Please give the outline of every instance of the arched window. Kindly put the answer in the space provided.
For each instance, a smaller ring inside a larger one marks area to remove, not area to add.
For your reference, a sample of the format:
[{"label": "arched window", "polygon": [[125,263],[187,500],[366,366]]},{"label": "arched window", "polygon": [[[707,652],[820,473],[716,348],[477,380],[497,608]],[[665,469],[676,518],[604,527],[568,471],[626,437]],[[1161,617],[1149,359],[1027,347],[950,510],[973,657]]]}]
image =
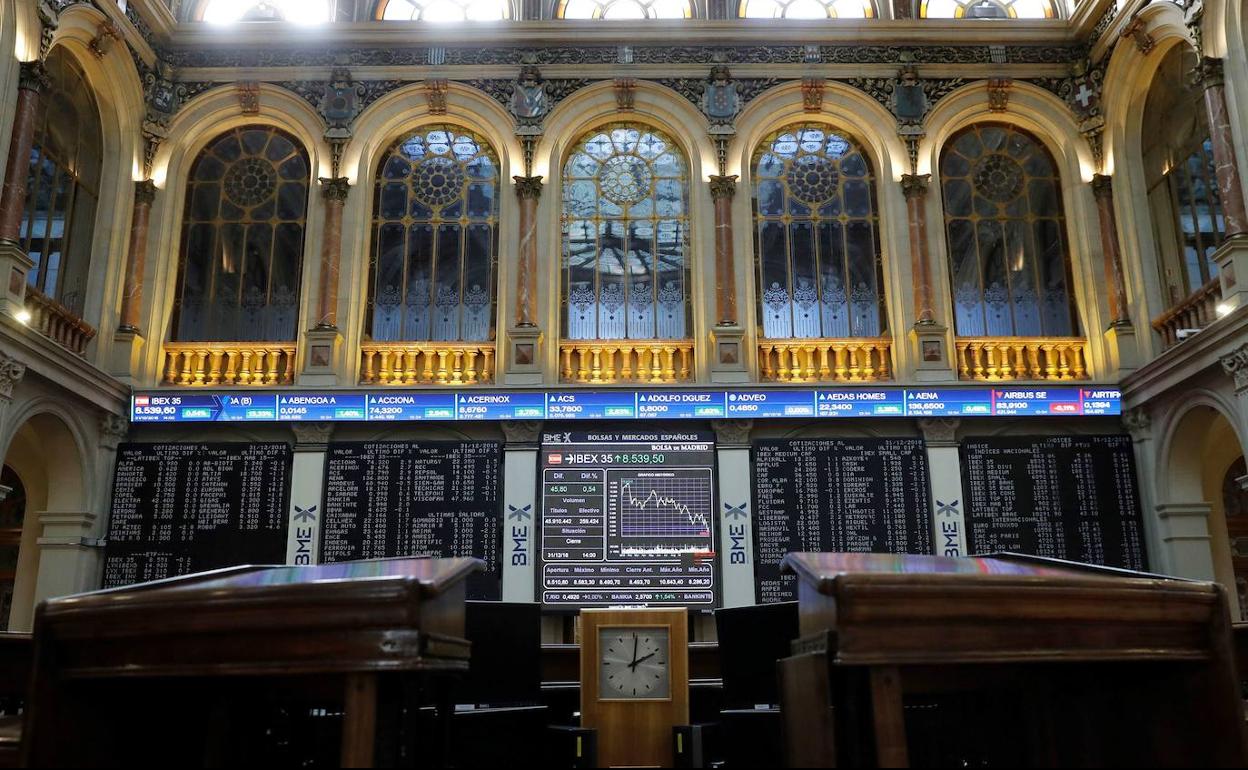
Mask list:
[{"label": "arched window", "polygon": [[272,126],[249,126],[231,130],[211,142],[196,159],[188,181],[177,295],[175,300],[174,341],[288,341],[296,339],[305,224],[311,171],[307,153],[295,139]]},{"label": "arched window", "polygon": [[39,101],[28,181],[26,204],[20,235],[22,246],[36,266],[28,274],[29,285],[80,315],[90,261],[102,162],[101,123],[97,107],[83,73],[71,56],[58,48],[53,50],[46,63],[51,85]]},{"label": "arched window", "polygon": [[920,11],[920,18],[961,19],[1052,19],[1058,17],[1056,8],[1051,0],[922,0]]},{"label": "arched window", "polygon": [[826,19],[830,18],[851,19],[873,18],[876,14],[870,0],[740,0],[739,15],[744,18]]},{"label": "arched window", "polygon": [[511,18],[511,3],[507,0],[383,0],[378,9],[377,18],[384,20],[459,21],[482,21],[503,20]]},{"label": "arched window", "polygon": [[1076,326],[1069,291],[1069,260],[1059,172],[1047,149],[1031,135],[1010,125],[984,124],[969,127],[951,138],[943,149],[940,166],[957,334],[961,336],[1075,336]]},{"label": "arched window", "polygon": [[1166,55],[1153,78],[1143,114],[1142,150],[1150,207],[1158,249],[1161,277],[1170,305],[1178,304],[1217,278],[1217,266],[1212,257],[1225,238],[1226,225],[1217,182],[1209,130],[1201,91],[1191,83],[1188,75],[1196,64],[1194,53],[1182,46],[1175,46]]},{"label": "arched window", "polygon": [[297,24],[313,24],[331,21],[331,0],[207,0],[200,5],[196,20],[219,24],[238,22],[269,21],[287,21]]},{"label": "arched window", "polygon": [[568,19],[605,19],[612,20],[689,18],[693,15],[690,0],[560,0],[556,17]]},{"label": "arched window", "polygon": [[857,143],[821,124],[810,123],[785,127],[764,140],[756,150],[753,165],[756,269],[761,293],[760,314],[764,337],[773,339],[870,337],[882,334],[886,327],[874,177],[869,161]]},{"label": "arched window", "polygon": [[574,146],[563,168],[563,288],[566,339],[649,339],[682,340],[689,336],[688,191],[687,162],[675,141],[658,130],[636,124],[614,124],[594,130],[581,138]]},{"label": "arched window", "polygon": [[494,338],[494,307],[497,246],[499,159],[486,140],[471,132],[453,125],[426,126],[395,143],[380,161],[376,183],[369,309],[373,341],[486,341]]}]

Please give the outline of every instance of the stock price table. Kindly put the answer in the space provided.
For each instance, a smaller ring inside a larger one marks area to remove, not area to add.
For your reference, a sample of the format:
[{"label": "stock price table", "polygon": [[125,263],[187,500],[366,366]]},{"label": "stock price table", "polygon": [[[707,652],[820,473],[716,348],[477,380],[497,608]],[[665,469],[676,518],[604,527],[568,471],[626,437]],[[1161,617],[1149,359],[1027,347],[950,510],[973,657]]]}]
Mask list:
[{"label": "stock price table", "polygon": [[921,439],[833,439],[765,440],[754,443],[756,552],[755,571],[757,602],[764,603],[796,600],[795,576],[780,574],[779,563],[789,552],[830,552],[932,554],[932,522],[928,491],[928,473],[925,446]]},{"label": "stock price table", "polygon": [[115,587],[241,564],[280,564],[285,562],[287,523],[287,493],[292,454],[286,443],[170,443],[166,444],[123,444],[118,450],[105,559],[103,587]]},{"label": "stock price table", "polygon": [[405,556],[474,557],[486,561],[486,571],[469,576],[467,587],[469,598],[496,600],[501,597],[501,443],[467,441],[463,442],[386,442],[330,443],[326,465],[325,502],[321,548],[321,563]]},{"label": "stock price table", "polygon": [[966,500],[965,510],[969,553],[1016,552],[1135,570],[1147,569],[1143,529],[1131,441],[1127,435],[977,439],[964,442],[962,449],[963,482]]},{"label": "stock price table", "polygon": [[566,433],[545,435],[542,447],[542,503],[540,581],[541,602],[548,607],[623,606],[715,606],[714,533],[714,446],[710,438],[696,433],[630,433]]}]

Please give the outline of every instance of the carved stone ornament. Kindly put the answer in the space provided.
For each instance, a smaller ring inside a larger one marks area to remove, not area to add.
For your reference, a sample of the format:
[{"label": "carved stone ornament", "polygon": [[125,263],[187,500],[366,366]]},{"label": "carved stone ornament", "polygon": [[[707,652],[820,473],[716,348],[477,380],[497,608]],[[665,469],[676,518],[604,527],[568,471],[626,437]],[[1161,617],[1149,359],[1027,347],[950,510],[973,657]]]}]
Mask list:
[{"label": "carved stone ornament", "polygon": [[240,81],[236,83],[236,93],[242,114],[250,116],[258,115],[260,112],[260,86],[258,82],[250,81]]},{"label": "carved stone ornament", "polygon": [[15,357],[0,352],[0,397],[7,399],[11,398],[15,387],[23,377],[26,371],[26,365]]},{"label": "carved stone ornament", "polygon": [[1133,18],[1131,22],[1123,31],[1121,39],[1131,38],[1135,44],[1139,52],[1144,55],[1148,55],[1155,47],[1156,43],[1146,29],[1148,23],[1140,16],[1138,15]]},{"label": "carved stone ornament", "polygon": [[130,423],[126,417],[112,413],[105,413],[100,416],[99,423],[99,430],[102,443],[112,446],[126,439],[129,433]]},{"label": "carved stone ornament", "polygon": [[37,9],[40,25],[40,39],[39,60],[46,60],[51,48],[59,22],[59,14],[69,3],[59,1],[39,0]]},{"label": "carved stone ornament", "polygon": [[291,430],[294,435],[296,446],[318,447],[328,444],[332,436],[335,424],[331,422],[297,422],[291,424]]},{"label": "carved stone ornament", "polygon": [[21,62],[19,72],[19,89],[39,93],[51,84],[44,65],[41,61]]},{"label": "carved stone ornament", "polygon": [[431,79],[424,82],[424,89],[430,114],[443,115],[448,111],[447,100],[449,85],[447,79]]},{"label": "carved stone ornament", "polygon": [[318,110],[331,131],[348,129],[360,110],[359,103],[365,92],[363,86],[355,84],[349,70],[345,68],[334,68],[331,78],[326,84],[319,101]]},{"label": "carved stone ornament", "polygon": [[947,445],[955,444],[957,440],[956,435],[957,431],[960,426],[960,418],[931,418],[929,419],[919,419],[918,424],[926,443],[930,445]]},{"label": "carved stone ornament", "polygon": [[513,179],[516,186],[516,193],[518,199],[525,200],[531,199],[535,200],[540,198],[543,186],[543,176],[514,176]]},{"label": "carved stone ornament", "polygon": [[545,82],[537,66],[527,65],[522,67],[518,78],[512,86],[509,109],[519,123],[532,124],[540,123],[549,111],[551,105]]},{"label": "carved stone ornament", "polygon": [[322,194],[326,201],[338,203],[344,203],[348,199],[351,186],[348,177],[341,177],[325,178],[323,177],[318,180],[322,186]]},{"label": "carved stone ornament", "polygon": [[1095,174],[1090,184],[1096,199],[1112,199],[1113,192],[1112,179],[1111,175],[1099,174]]},{"label": "carved stone ornament", "polygon": [[500,426],[507,444],[537,444],[540,437],[542,423],[538,421],[512,421],[501,421]]},{"label": "carved stone ornament", "polygon": [[931,174],[903,174],[901,180],[901,184],[904,196],[908,199],[915,197],[925,197],[928,193]]},{"label": "carved stone ornament", "polygon": [[741,96],[738,90],[738,84],[732,80],[731,74],[727,66],[717,65],[712,70],[703,89],[702,98],[702,110],[713,124],[731,124],[741,108]]},{"label": "carved stone ornament", "polygon": [[714,420],[711,424],[716,436],[718,444],[722,447],[748,447],[750,443],[750,436],[753,426],[753,420]]},{"label": "carved stone ornament", "polygon": [[1198,65],[1192,70],[1191,81],[1194,86],[1201,89],[1223,86],[1225,81],[1223,59],[1206,57],[1201,59]]},{"label": "carved stone ornament", "polygon": [[97,26],[96,35],[89,43],[89,48],[97,58],[103,58],[111,48],[114,42],[122,39],[122,29],[110,19],[106,19]]},{"label": "carved stone ornament", "polygon": [[1138,407],[1122,413],[1122,421],[1128,432],[1135,438],[1144,438],[1148,436],[1151,428],[1151,416],[1145,407]]},{"label": "carved stone ornament", "polygon": [[1233,377],[1235,384],[1236,392],[1248,388],[1248,343],[1240,347],[1230,354],[1221,358],[1221,364],[1226,374]]},{"label": "carved stone ornament", "polygon": [[822,110],[823,101],[826,84],[826,79],[822,77],[804,77],[801,86],[804,112],[817,113]]},{"label": "carved stone ornament", "polygon": [[135,206],[150,206],[155,200],[157,189],[153,180],[149,179],[135,182]]},{"label": "carved stone ornament", "polygon": [[633,110],[635,105],[636,83],[636,78],[615,78],[613,86],[617,109],[621,111],[626,111]]},{"label": "carved stone ornament", "polygon": [[1007,112],[1008,108],[1012,80],[1008,78],[992,78],[988,80],[987,86],[989,107],[990,111],[997,113]]},{"label": "carved stone ornament", "polygon": [[719,200],[723,198],[731,199],[735,196],[738,177],[737,175],[712,175],[709,179],[709,187],[713,200]]}]

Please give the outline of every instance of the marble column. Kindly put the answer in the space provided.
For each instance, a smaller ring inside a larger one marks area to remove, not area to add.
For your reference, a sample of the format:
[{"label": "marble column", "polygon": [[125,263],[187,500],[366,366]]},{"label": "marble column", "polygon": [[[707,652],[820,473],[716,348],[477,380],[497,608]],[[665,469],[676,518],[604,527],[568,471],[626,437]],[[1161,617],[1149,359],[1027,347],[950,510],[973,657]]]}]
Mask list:
[{"label": "marble column", "polygon": [[1130,325],[1127,297],[1113,201],[1112,180],[1111,176],[1096,174],[1091,183],[1097,208],[1110,315],[1110,325],[1115,326]]},{"label": "marble column", "polygon": [[119,330],[138,333],[143,295],[143,285],[151,208],[157,192],[154,183],[149,180],[135,182],[135,198],[129,239],[127,268],[124,285]]},{"label": "marble column", "polygon": [[318,304],[316,329],[337,329],[338,296],[342,243],[342,232],[343,212],[350,189],[349,181],[346,177],[320,178],[323,196],[326,202],[322,244]]},{"label": "marble column", "polygon": [[1210,133],[1221,203],[1225,214],[1227,237],[1248,233],[1248,218],[1235,150],[1231,119],[1225,96],[1225,85],[1222,59],[1204,58],[1198,66],[1194,74],[1195,82],[1204,89],[1204,101]]},{"label": "marble column", "polygon": [[537,293],[537,207],[543,185],[541,176],[514,176],[516,194],[519,202],[519,243],[516,302],[516,326],[521,327],[532,327],[537,325],[535,321],[535,304]]},{"label": "marble column", "polygon": [[718,326],[735,327],[738,322],[732,216],[732,202],[735,196],[737,175],[723,176],[716,175],[710,177],[710,189],[714,205],[716,288],[716,309]]},{"label": "marble column", "polygon": [[20,235],[20,229],[25,207],[25,199],[40,91],[46,86],[48,81],[44,66],[40,61],[21,63],[18,94],[4,182],[0,192],[0,242],[16,243]]},{"label": "marble column", "polygon": [[931,324],[935,322],[932,296],[933,291],[926,220],[926,205],[930,175],[905,174],[900,182],[907,202],[907,213],[910,245],[911,267],[914,283],[914,309],[917,324]]}]

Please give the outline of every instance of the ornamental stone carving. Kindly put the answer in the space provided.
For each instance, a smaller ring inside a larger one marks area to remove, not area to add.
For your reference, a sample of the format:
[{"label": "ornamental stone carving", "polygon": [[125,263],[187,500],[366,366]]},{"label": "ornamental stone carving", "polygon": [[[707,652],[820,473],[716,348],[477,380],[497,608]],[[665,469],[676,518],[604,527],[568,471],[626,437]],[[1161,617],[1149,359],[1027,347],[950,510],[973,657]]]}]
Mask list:
[{"label": "ornamental stone carving", "polygon": [[1148,411],[1143,407],[1137,407],[1137,408],[1129,410],[1122,415],[1122,421],[1128,432],[1137,440],[1141,440],[1149,436],[1151,428],[1151,417]]},{"label": "ornamental stone carving", "polygon": [[534,445],[538,443],[540,436],[542,424],[540,421],[502,421],[500,426],[507,444],[512,445]]},{"label": "ornamental stone carving", "polygon": [[296,447],[315,448],[326,446],[330,440],[334,430],[335,424],[331,422],[299,422],[290,424],[295,440]]},{"label": "ornamental stone carving", "polygon": [[26,371],[26,365],[17,358],[7,354],[0,352],[0,398],[11,399],[14,389],[23,377]]},{"label": "ornamental stone carving", "polygon": [[960,426],[960,418],[931,418],[929,419],[919,419],[918,424],[927,446],[951,446],[957,444],[957,431]]},{"label": "ornamental stone carving", "polygon": [[753,426],[753,420],[717,420],[710,423],[716,435],[718,444],[721,448],[728,447],[748,447],[750,443],[750,436]]},{"label": "ornamental stone carving", "polygon": [[1248,388],[1248,344],[1240,347],[1230,354],[1221,358],[1220,362],[1225,373],[1234,379],[1236,391],[1238,392]]}]

